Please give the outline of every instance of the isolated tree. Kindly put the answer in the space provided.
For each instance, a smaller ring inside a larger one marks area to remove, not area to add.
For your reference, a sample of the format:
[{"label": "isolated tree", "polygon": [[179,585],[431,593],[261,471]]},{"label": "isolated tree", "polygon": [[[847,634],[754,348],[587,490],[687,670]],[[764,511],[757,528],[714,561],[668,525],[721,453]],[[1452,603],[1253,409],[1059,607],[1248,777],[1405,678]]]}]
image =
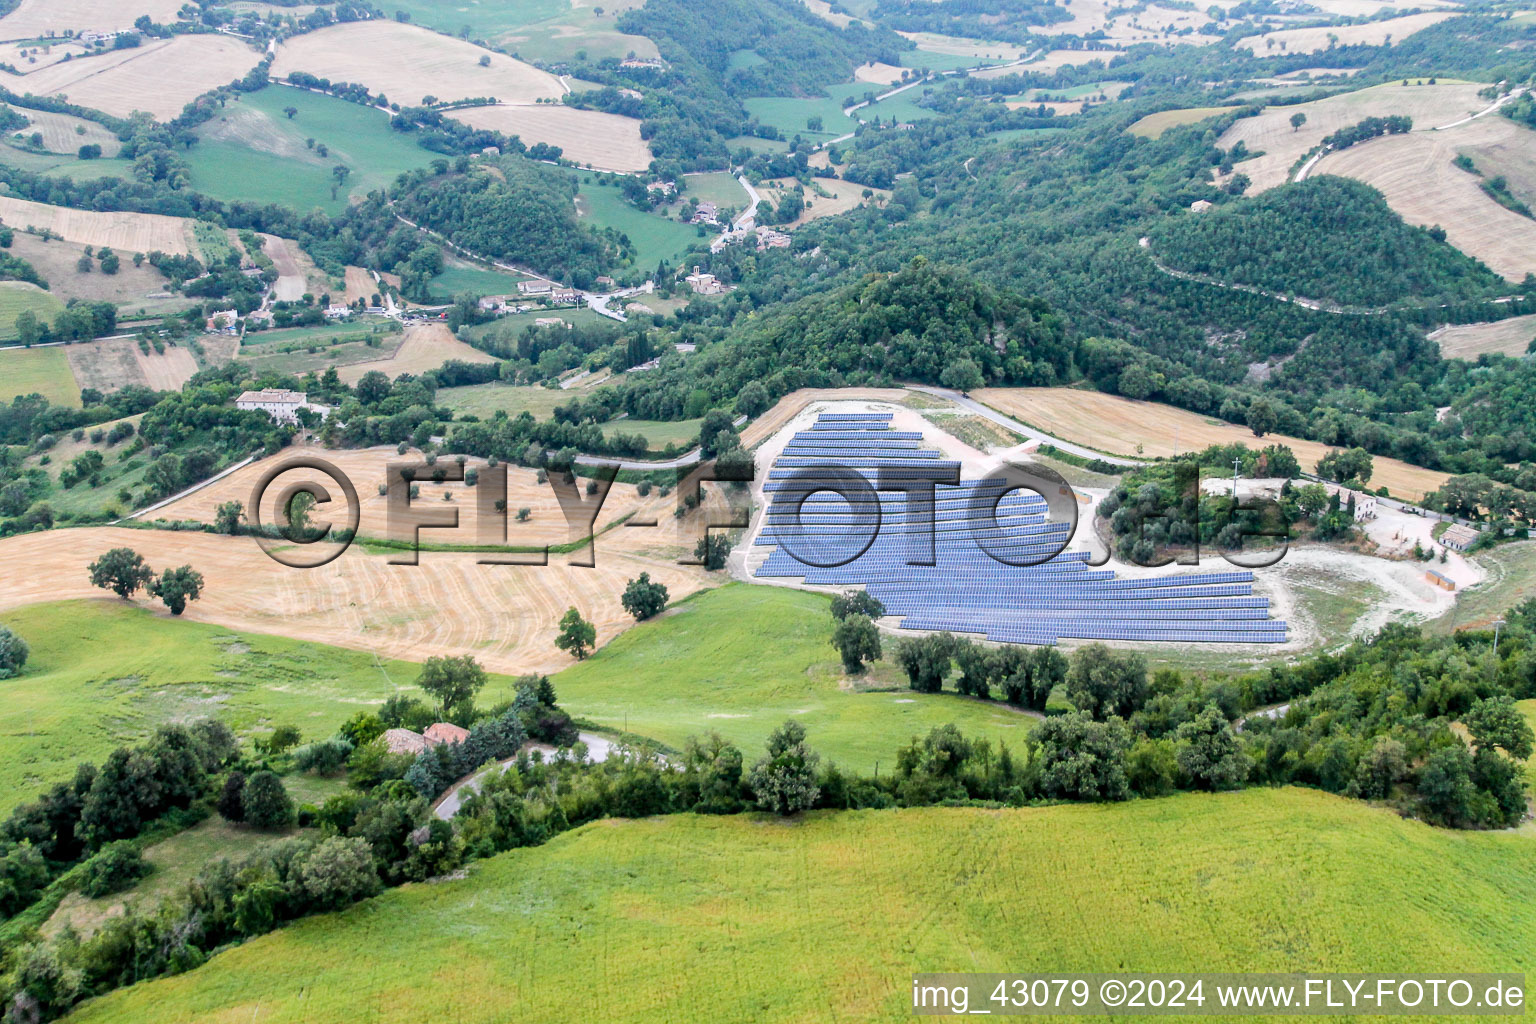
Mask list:
[{"label": "isolated tree", "polygon": [[727,563],[732,547],[730,540],[723,534],[718,532],[710,532],[697,543],[694,552],[695,559],[702,563],[706,571],[717,571],[723,569]]},{"label": "isolated tree", "polygon": [[1292,114],[1289,120],[1294,132],[1307,122],[1307,113],[1298,111]]},{"label": "isolated tree", "polygon": [[283,111],[287,118],[291,120],[294,119],[299,111],[295,106],[285,106]]},{"label": "isolated tree", "polygon": [[29,648],[23,639],[7,627],[0,625],[0,679],[12,678],[19,675],[29,656]]},{"label": "isolated tree", "polygon": [[621,600],[622,607],[639,622],[654,616],[664,609],[669,599],[669,594],[665,585],[651,580],[648,573],[643,572],[638,578],[629,581]]},{"label": "isolated tree", "polygon": [[833,631],[831,643],[839,651],[846,673],[853,674],[861,672],[865,663],[878,660],[882,655],[879,633],[872,620],[862,615],[849,615],[841,620]]},{"label": "isolated tree", "polygon": [[578,610],[572,605],[558,623],[560,631],[555,642],[557,647],[571,654],[579,660],[583,660],[595,644],[596,635],[595,626],[582,618]]},{"label": "isolated tree", "polygon": [[805,747],[805,729],[795,720],[788,720],[768,738],[767,754],[754,765],[748,775],[748,783],[759,806],[766,810],[782,815],[792,814],[813,807],[820,791],[816,781],[819,755]]},{"label": "isolated tree", "polygon": [[350,167],[342,164],[338,164],[333,167],[332,172],[336,182],[336,186],[333,190],[333,198],[335,197],[336,189],[344,186],[351,173]]},{"label": "isolated tree", "polygon": [[148,585],[147,592],[152,596],[159,598],[173,615],[179,616],[183,613],[188,601],[198,599],[204,586],[204,577],[188,564],[180,567],[166,570]]},{"label": "isolated tree", "polygon": [[1247,411],[1246,422],[1249,428],[1256,437],[1261,437],[1274,430],[1278,420],[1277,414],[1272,404],[1264,399],[1257,399],[1251,403]]},{"label": "isolated tree", "polygon": [[19,340],[24,347],[30,347],[41,338],[41,325],[35,312],[29,309],[24,309],[18,314],[15,321],[15,328]]},{"label": "isolated tree", "polygon": [[110,590],[127,600],[135,592],[149,583],[154,574],[141,555],[129,548],[123,547],[110,550],[88,566],[91,582],[98,587]]},{"label": "isolated tree", "polygon": [[489,67],[491,63],[490,55],[482,55],[479,59],[479,67]]},{"label": "isolated tree", "polygon": [[985,382],[981,371],[974,361],[967,358],[961,358],[948,363],[940,373],[940,382],[944,387],[964,393],[983,386]]},{"label": "isolated tree", "polygon": [[472,706],[474,697],[485,685],[488,676],[482,666],[469,655],[454,656],[433,656],[426,661],[416,681],[419,687],[438,700],[444,719],[452,716],[455,711]]},{"label": "isolated tree", "polygon": [[272,771],[259,771],[250,776],[245,785],[242,800],[242,805],[246,823],[256,828],[266,830],[285,830],[293,825],[295,813],[294,806],[280,778]]},{"label": "isolated tree", "polygon": [[244,517],[244,508],[243,503],[237,500],[231,500],[220,504],[216,509],[214,525],[218,532],[233,535],[238,532],[240,522]]}]

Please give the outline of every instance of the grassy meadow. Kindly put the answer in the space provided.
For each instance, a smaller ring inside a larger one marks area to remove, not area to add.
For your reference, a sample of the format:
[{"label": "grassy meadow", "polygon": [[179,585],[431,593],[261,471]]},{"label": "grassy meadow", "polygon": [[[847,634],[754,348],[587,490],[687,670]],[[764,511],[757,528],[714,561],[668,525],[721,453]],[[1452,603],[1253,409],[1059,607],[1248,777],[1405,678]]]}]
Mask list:
[{"label": "grassy meadow", "polygon": [[[80,390],[69,364],[64,346],[50,346],[35,348],[7,348],[0,351],[0,403],[9,403],[14,397],[34,393],[41,394],[52,403],[77,407],[81,404]],[[0,289],[0,306],[11,293]]]},{"label": "grassy meadow", "polygon": [[663,260],[674,264],[690,245],[706,243],[706,239],[700,237],[696,226],[642,211],[623,199],[617,187],[587,183],[583,179],[578,200],[583,221],[599,229],[612,228],[628,237],[634,246],[636,266],[650,270]]},{"label": "grassy meadow", "polygon": [[27,282],[15,281],[0,282],[0,341],[13,342],[17,340],[16,321],[22,312],[31,310],[40,321],[51,321],[64,307],[64,302],[52,293]]},{"label": "grassy meadow", "polygon": [[[185,153],[194,189],[219,199],[282,204],[301,210],[318,208],[335,215],[347,208],[349,194],[363,194],[391,183],[400,172],[428,164],[436,155],[417,147],[409,136],[391,130],[385,113],[339,99],[287,86],[273,85],[248,94],[200,129],[200,142]],[[351,168],[351,175],[332,198],[333,168],[339,164]],[[317,150],[321,143],[329,150],[323,158]],[[290,119],[285,112],[290,106],[298,112]],[[306,145],[313,138],[317,148]]]},{"label": "grassy meadow", "polygon": [[1261,790],[1130,802],[1007,810],[946,808],[809,814],[798,820],[681,815],[594,823],[540,846],[473,864],[465,878],[404,887],[341,913],[306,920],[218,955],[196,971],[120,991],[85,1005],[70,1020],[82,1024],[150,1019],[186,1023],[259,1019],[266,1024],[418,1021],[424,1005],[457,1024],[488,1024],[531,1013],[545,1021],[910,1021],[910,977],[918,971],[1017,971],[1044,964],[1075,971],[1421,971],[1449,963],[1468,971],[1530,971],[1536,946],[1536,908],[1511,896],[1536,886],[1529,836],[1441,831],[1347,799],[1301,789]]},{"label": "grassy meadow", "polygon": [[[103,760],[116,746],[140,741],[162,723],[216,716],[244,735],[268,731],[275,724],[296,724],[308,739],[324,737],[359,710],[376,705],[401,688],[413,692],[418,666],[364,653],[169,618],[109,598],[29,606],[4,613],[0,620],[26,640],[32,653],[23,675],[0,683],[0,736],[6,737],[0,763],[0,792],[6,794],[5,807],[30,799],[50,783],[71,777],[79,760]],[[481,698],[487,706],[510,695],[510,681],[495,676]]]},{"label": "grassy meadow", "polygon": [[878,762],[890,770],[897,751],[911,737],[951,721],[970,735],[1020,745],[1035,719],[1002,705],[958,696],[914,693],[894,665],[881,663],[855,688],[844,689],[845,677],[830,638],[833,625],[826,596],[784,588],[731,584],[683,600],[662,616],[626,631],[592,656],[552,677],[562,706],[573,715],[650,737],[679,749],[689,736],[715,731],[738,744],[752,758],[759,753],[769,733],[791,716],[806,727],[812,747],[851,770],[870,773]]}]

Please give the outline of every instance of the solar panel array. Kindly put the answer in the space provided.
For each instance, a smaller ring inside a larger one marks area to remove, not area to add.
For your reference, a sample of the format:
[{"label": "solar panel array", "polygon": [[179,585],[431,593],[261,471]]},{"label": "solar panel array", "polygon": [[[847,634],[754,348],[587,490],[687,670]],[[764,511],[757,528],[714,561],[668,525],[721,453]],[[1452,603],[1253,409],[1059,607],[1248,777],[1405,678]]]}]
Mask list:
[{"label": "solar panel array", "polygon": [[[1125,578],[1088,566],[1086,552],[1063,552],[1037,565],[1011,565],[1061,548],[1070,526],[1048,520],[1045,499],[995,481],[960,481],[961,465],[921,446],[921,433],[890,430],[891,413],[822,413],[810,428],[793,434],[763,487],[771,499],[756,544],[773,548],[755,573],[762,578],[802,578],[807,585],[863,587],[907,628],[974,633],[1002,643],[1055,644],[1060,638],[1168,642],[1280,643],[1286,639],[1286,623],[1269,618],[1268,601],[1252,593],[1253,573],[1247,570]],[[875,490],[877,475],[883,486],[904,480],[959,480],[958,484],[939,483],[930,509],[898,489]]]}]

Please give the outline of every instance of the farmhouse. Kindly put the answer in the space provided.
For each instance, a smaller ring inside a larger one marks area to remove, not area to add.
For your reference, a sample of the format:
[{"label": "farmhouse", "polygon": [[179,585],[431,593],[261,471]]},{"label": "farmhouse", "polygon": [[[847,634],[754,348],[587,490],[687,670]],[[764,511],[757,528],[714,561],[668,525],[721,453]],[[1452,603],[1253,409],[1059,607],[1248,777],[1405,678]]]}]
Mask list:
[{"label": "farmhouse", "polygon": [[571,304],[578,304],[583,301],[581,292],[571,289],[562,289],[551,292],[551,300],[556,303]]},{"label": "farmhouse", "polygon": [[541,317],[535,319],[534,323],[536,327],[568,327],[572,326],[566,322],[563,318],[557,317]]},{"label": "farmhouse", "polygon": [[663,69],[667,67],[667,63],[663,60],[658,58],[643,58],[629,57],[620,62],[620,68],[633,69]]},{"label": "farmhouse", "polygon": [[329,407],[307,402],[307,393],[271,388],[258,391],[245,391],[236,400],[237,408],[243,411],[258,411],[266,413],[276,422],[294,424],[298,422],[298,410],[308,409],[319,414],[322,419],[329,415]]},{"label": "farmhouse", "polygon": [[1453,524],[1444,531],[1440,539],[1443,545],[1459,552],[1466,552],[1477,540],[1480,534],[1475,529],[1459,524]]},{"label": "farmhouse", "polygon": [[518,289],[521,294],[528,295],[547,294],[552,290],[553,286],[550,282],[546,281],[532,280],[518,282]]},{"label": "farmhouse", "polygon": [[791,235],[766,227],[758,227],[757,232],[757,247],[759,251],[776,248],[788,248],[791,242]]},{"label": "farmhouse", "polygon": [[478,303],[479,309],[486,312],[503,313],[508,311],[506,299],[504,296],[487,296],[480,299]]},{"label": "farmhouse", "polygon": [[438,722],[427,728],[424,733],[417,733],[409,729],[397,728],[386,730],[383,734],[384,743],[390,753],[418,755],[433,747],[444,744],[459,745],[469,738],[469,732],[461,727],[448,723]]},{"label": "farmhouse", "polygon": [[1214,204],[1207,200],[1196,200],[1190,204],[1191,211],[1195,213],[1201,213],[1210,210]]},{"label": "farmhouse", "polygon": [[350,307],[344,304],[332,304],[325,310],[325,316],[329,319],[344,319],[352,315],[353,311]]},{"label": "farmhouse", "polygon": [[1365,492],[1358,492],[1345,489],[1339,489],[1338,494],[1341,506],[1348,507],[1353,507],[1353,518],[1357,523],[1376,518],[1378,513],[1378,500],[1376,496]]},{"label": "farmhouse", "polygon": [[237,310],[231,309],[212,313],[206,320],[206,330],[211,333],[232,329],[238,321],[239,315]]},{"label": "farmhouse", "polygon": [[721,294],[726,291],[726,286],[712,274],[702,273],[699,267],[695,266],[692,274],[688,275],[684,280],[696,294],[709,295]]},{"label": "farmhouse", "polygon": [[689,222],[695,224],[718,224],[718,205],[708,201],[699,203]]}]

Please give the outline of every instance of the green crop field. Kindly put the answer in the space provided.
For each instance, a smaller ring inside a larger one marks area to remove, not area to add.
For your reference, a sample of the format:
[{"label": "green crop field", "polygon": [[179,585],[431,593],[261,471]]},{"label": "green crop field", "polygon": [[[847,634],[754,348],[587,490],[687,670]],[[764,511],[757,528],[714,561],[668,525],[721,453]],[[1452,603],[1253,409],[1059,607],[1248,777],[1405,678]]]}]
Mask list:
[{"label": "green crop field", "polygon": [[[6,737],[0,761],[0,788],[7,806],[31,798],[47,784],[71,776],[78,761],[100,761],[118,745],[139,741],[161,723],[210,716],[223,719],[239,732],[263,731],[278,723],[296,724],[309,739],[330,735],[342,721],[402,688],[414,692],[417,665],[378,659],[370,654],[159,616],[111,598],[29,606],[2,614],[0,621],[23,637],[32,649],[24,675],[0,683],[6,700],[0,706],[0,736]],[[488,706],[510,695],[510,681],[494,676],[483,698]]]},{"label": "green crop field", "polygon": [[582,183],[579,198],[583,222],[598,228],[612,228],[628,236],[636,251],[636,266],[652,270],[662,259],[674,264],[689,246],[707,244],[706,239],[699,236],[698,227],[640,210],[623,199],[617,187]]},{"label": "green crop field", "polygon": [[651,449],[660,450],[670,443],[683,447],[691,447],[697,442],[702,418],[674,421],[657,421],[623,418],[608,421],[600,426],[605,434],[621,433],[633,435],[638,434],[646,439]]},{"label": "green crop field", "polygon": [[694,197],[702,201],[714,202],[719,206],[744,207],[748,200],[748,196],[735,177],[728,172],[705,172],[684,175],[686,191],[683,195]]},{"label": "green crop field", "polygon": [[16,329],[16,319],[23,311],[31,310],[40,321],[51,321],[64,307],[64,302],[51,293],[27,282],[15,281],[0,282],[0,341],[16,341],[18,337]]},{"label": "green crop field", "polygon": [[[270,85],[228,106],[225,113],[200,128],[201,141],[185,153],[194,189],[219,199],[282,204],[302,210],[320,208],[333,215],[347,208],[347,196],[389,185],[400,172],[428,164],[435,155],[415,145],[410,137],[391,130],[386,114],[347,101],[286,86]],[[351,175],[332,199],[333,169],[338,164],[351,168]],[[326,157],[306,144],[312,139],[328,148]],[[298,110],[292,120],[285,115],[288,106]]]},{"label": "green crop field", "polygon": [[471,867],[467,878],[405,887],[338,914],[311,919],[218,955],[198,970],[120,991],[86,1005],[71,1020],[83,1024],[150,1019],[191,1023],[259,1018],[264,1024],[417,1021],[424,1005],[458,1024],[489,1024],[534,1007],[540,1021],[909,1021],[912,974],[929,971],[1014,971],[1069,964],[1073,971],[1424,971],[1429,963],[1469,971],[1531,971],[1536,943],[1536,909],[1514,895],[1536,886],[1529,836],[1444,832],[1344,798],[1286,788],[1097,805],[995,811],[955,808],[810,814],[799,820],[681,815],[591,824],[538,848],[511,852]]},{"label": "green crop field", "polygon": [[496,383],[445,388],[437,391],[436,402],[459,413],[468,413],[487,420],[499,411],[506,411],[510,417],[515,417],[525,410],[539,420],[549,419],[557,406],[569,404],[572,399],[587,392],[531,386],[519,386]]},{"label": "green crop field", "polygon": [[[15,396],[38,393],[54,403],[78,407],[80,403],[80,391],[68,362],[64,346],[51,346],[44,348],[8,348],[0,351],[0,403],[9,403]],[[4,302],[10,291],[0,289],[0,303]]]},{"label": "green crop field", "polygon": [[444,301],[450,301],[459,295],[467,293],[483,296],[487,295],[516,294],[518,281],[529,280],[525,275],[513,274],[486,269],[458,260],[448,260],[443,272],[431,280],[432,295]]},{"label": "green crop field", "polygon": [[907,689],[904,678],[892,665],[877,664],[871,684],[890,688],[860,693],[842,689],[843,673],[830,639],[833,624],[825,596],[783,588],[732,584],[693,596],[662,616],[625,632],[595,654],[553,677],[562,706],[571,713],[680,747],[689,736],[717,731],[751,753],[759,750],[768,734],[790,716],[805,726],[815,747],[852,770],[872,772],[877,761],[889,768],[900,745],[938,725],[953,722],[969,735],[1020,744],[1035,720],[1004,705],[947,694],[918,694]]},{"label": "green crop field", "polygon": [[405,12],[411,22],[454,35],[467,27],[471,38],[491,38],[544,20],[561,16],[571,9],[570,0],[521,0],[517,3],[507,3],[502,0],[396,0],[390,10]]},{"label": "green crop field", "polygon": [[[851,96],[862,99],[868,94],[873,95],[883,91],[886,87],[870,83],[847,83],[830,87],[826,97],[758,97],[745,100],[744,105],[750,114],[762,123],[778,128],[788,139],[798,134],[812,140],[834,137],[853,131],[857,126],[856,122],[844,113],[844,99]],[[813,131],[807,128],[807,119],[820,116],[824,125],[820,131]]]}]

